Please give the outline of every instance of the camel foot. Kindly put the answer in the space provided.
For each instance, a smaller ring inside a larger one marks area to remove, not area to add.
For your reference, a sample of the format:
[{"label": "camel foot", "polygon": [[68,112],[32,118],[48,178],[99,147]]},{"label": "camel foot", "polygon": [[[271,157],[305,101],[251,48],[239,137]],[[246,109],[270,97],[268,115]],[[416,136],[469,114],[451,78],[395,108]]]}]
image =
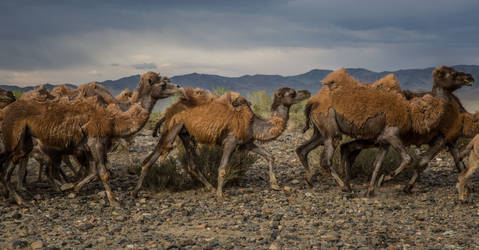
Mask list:
[{"label": "camel foot", "polygon": [[134,198],[138,198],[138,196],[139,190],[135,189],[136,190],[134,190],[129,194]]},{"label": "camel foot", "polygon": [[220,201],[224,201],[228,200],[227,196],[226,196],[221,192],[220,194],[218,191],[217,195],[217,199]]},{"label": "camel foot", "polygon": [[305,180],[309,187],[312,187],[313,185],[312,176],[305,176]]},{"label": "camel foot", "polygon": [[352,192],[352,187],[351,189],[350,185],[346,185],[342,187],[341,188],[342,193],[343,192],[350,193]]},{"label": "camel foot", "polygon": [[274,183],[270,185],[271,189],[278,191],[282,190],[280,186],[278,184]]},{"label": "camel foot", "polygon": [[365,197],[370,198],[374,197],[375,195],[375,191],[373,190],[368,189],[365,194]]},{"label": "camel foot", "polygon": [[413,185],[408,184],[403,188],[403,192],[407,194],[412,194]]}]

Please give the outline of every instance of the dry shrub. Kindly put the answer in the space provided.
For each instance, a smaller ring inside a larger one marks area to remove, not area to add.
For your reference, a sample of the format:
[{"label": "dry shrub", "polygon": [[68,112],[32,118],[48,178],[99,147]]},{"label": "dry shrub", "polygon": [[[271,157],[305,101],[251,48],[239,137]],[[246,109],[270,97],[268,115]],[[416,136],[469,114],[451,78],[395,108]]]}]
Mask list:
[{"label": "dry shrub", "polygon": [[[360,154],[356,158],[355,162],[350,168],[351,178],[367,178],[369,179],[374,170],[373,164],[378,152],[378,148],[363,149]],[[391,147],[384,159],[379,175],[382,173],[388,174],[395,170],[401,164],[401,157],[399,153]],[[321,146],[311,152],[309,157],[310,157],[311,166],[323,176],[329,176],[330,174],[320,167],[321,154],[323,147]],[[336,172],[344,177],[344,171],[340,167],[340,151],[338,146],[334,154],[333,161],[333,166]],[[410,169],[406,169],[396,178],[399,179],[409,178],[412,172]],[[408,150],[411,156],[416,157],[416,147],[410,147]],[[351,141],[352,139],[348,137],[343,137],[341,144]]]},{"label": "dry shrub", "polygon": [[[154,190],[161,190],[168,189],[174,191],[183,190],[193,188],[203,187],[202,183],[188,174],[185,165],[187,167],[186,152],[182,145],[178,147],[178,153],[174,156],[170,156],[163,162],[159,166],[155,165],[149,169],[145,182],[148,187]],[[197,151],[198,158],[197,161],[199,170],[213,186],[217,186],[218,169],[222,155],[222,151],[221,147],[217,146],[199,145]],[[231,157],[226,167],[225,186],[231,186],[238,185],[239,181],[244,177],[246,172],[254,163],[258,157],[247,152],[236,150]],[[138,174],[140,173],[140,166],[135,172]]]}]

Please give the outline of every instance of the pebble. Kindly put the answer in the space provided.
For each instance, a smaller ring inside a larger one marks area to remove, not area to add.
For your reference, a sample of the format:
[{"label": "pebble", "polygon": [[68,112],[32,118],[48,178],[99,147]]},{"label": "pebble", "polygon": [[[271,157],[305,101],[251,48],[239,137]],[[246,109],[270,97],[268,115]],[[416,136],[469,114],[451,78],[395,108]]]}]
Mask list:
[{"label": "pebble", "polygon": [[36,241],[31,244],[32,249],[39,249],[43,248],[43,242],[39,241]]},{"label": "pebble", "polygon": [[340,238],[339,234],[335,232],[328,232],[320,237],[322,238],[320,239],[327,241],[338,241]]}]

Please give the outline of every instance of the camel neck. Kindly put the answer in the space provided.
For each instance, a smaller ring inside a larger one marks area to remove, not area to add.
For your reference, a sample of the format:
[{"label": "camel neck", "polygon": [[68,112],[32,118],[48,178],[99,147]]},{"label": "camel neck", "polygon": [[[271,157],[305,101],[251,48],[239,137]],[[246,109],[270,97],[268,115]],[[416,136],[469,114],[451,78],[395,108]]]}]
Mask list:
[{"label": "camel neck", "polygon": [[289,108],[283,105],[279,105],[275,107],[272,113],[272,117],[266,121],[256,117],[253,121],[253,133],[255,140],[266,141],[272,140],[278,137],[286,128],[287,122],[289,118]]},{"label": "camel neck", "polygon": [[139,92],[136,91],[132,99],[132,104],[123,112],[118,113],[119,115],[115,116],[115,134],[120,137],[128,136],[136,133],[143,128],[147,121],[149,117],[156,102],[156,100],[149,95],[144,95],[140,96]]}]

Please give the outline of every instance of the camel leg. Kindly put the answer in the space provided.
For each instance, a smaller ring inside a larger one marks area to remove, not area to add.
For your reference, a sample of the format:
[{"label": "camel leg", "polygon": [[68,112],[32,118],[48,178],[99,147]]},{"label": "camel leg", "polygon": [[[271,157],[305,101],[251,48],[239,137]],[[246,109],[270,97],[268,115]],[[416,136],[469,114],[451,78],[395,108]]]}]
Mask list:
[{"label": "camel leg", "polygon": [[238,144],[236,139],[235,137],[230,135],[223,140],[222,146],[223,150],[219,168],[218,171],[218,179],[217,194],[218,198],[223,200],[225,198],[223,192],[224,181],[224,177],[226,174],[226,166],[230,158],[230,157],[236,148],[237,144]]},{"label": "camel leg", "polygon": [[324,143],[320,133],[319,132],[315,126],[314,128],[314,132],[311,138],[300,145],[296,150],[296,152],[305,170],[305,179],[307,183],[311,186],[312,184],[313,172],[310,168],[308,160],[308,155],[312,150],[316,148],[320,145]]},{"label": "camel leg", "polygon": [[76,184],[73,190],[73,192],[77,194],[81,189],[83,186],[90,182],[97,177],[96,165],[94,161],[91,161],[87,163],[86,169],[88,172],[88,174],[81,180]]},{"label": "camel leg", "polygon": [[459,173],[463,172],[465,168],[463,163],[461,160],[460,156],[459,151],[456,145],[452,143],[448,143],[447,146],[453,158],[455,165],[455,170],[459,172]]},{"label": "camel leg", "polygon": [[334,141],[333,143],[334,138],[329,138],[324,141],[324,147],[321,158],[321,166],[328,171],[335,180],[339,185],[340,186],[342,191],[347,192],[351,192],[351,191],[350,187],[346,186],[342,179],[340,177],[336,172],[333,167],[333,159],[335,148]]},{"label": "camel leg", "polygon": [[411,191],[420,174],[426,169],[429,162],[443,149],[445,145],[445,141],[443,137],[437,137],[433,142],[433,143],[423,158],[413,164],[414,168],[414,170],[413,175],[408,183],[404,188],[404,192],[409,193],[411,193]]},{"label": "camel leg", "polygon": [[26,170],[28,162],[28,158],[26,158],[21,160],[20,161],[16,170],[17,172],[17,183],[16,188],[19,190],[23,191],[27,191],[27,190],[24,185],[26,182],[26,176],[27,172]]},{"label": "camel leg", "polygon": [[[29,203],[24,201],[24,199],[16,192],[15,188],[11,186],[9,181],[8,180],[7,171],[0,171],[0,181],[4,189],[3,194],[5,198],[12,197],[19,206],[28,206],[31,204]],[[9,164],[10,161],[6,162],[4,162],[0,165],[0,169],[5,165],[9,165],[10,163]],[[14,167],[15,165],[14,163],[10,164]]]},{"label": "camel leg", "polygon": [[399,130],[394,127],[387,127],[383,132],[378,138],[378,141],[388,143],[395,149],[400,153],[402,160],[399,167],[390,174],[388,175],[381,175],[380,179],[378,186],[385,182],[393,179],[408,166],[412,163],[412,157],[408,153],[405,147],[399,137]]},{"label": "camel leg", "polygon": [[138,194],[139,190],[140,190],[145,177],[148,170],[156,161],[163,153],[162,147],[164,147],[164,145],[168,145],[173,142],[176,137],[180,132],[184,125],[181,123],[174,126],[171,130],[164,134],[163,134],[153,152],[144,159],[141,173],[136,186],[132,194],[135,198]]},{"label": "camel leg", "polygon": [[368,148],[375,145],[373,141],[365,140],[358,139],[347,143],[342,144],[340,147],[340,156],[341,154],[340,168],[344,170],[345,176],[345,185],[351,189],[350,184],[350,169],[352,166],[357,156],[358,156],[362,149]]},{"label": "camel leg", "polygon": [[277,180],[273,171],[274,162],[275,160],[272,154],[264,149],[264,148],[252,142],[248,144],[248,149],[253,152],[256,153],[264,158],[269,163],[269,167],[270,187],[274,190],[281,190],[280,186],[278,185]]},{"label": "camel leg", "polygon": [[187,167],[187,169],[189,173],[202,182],[209,191],[214,192],[216,189],[208,181],[200,171],[197,171],[198,167],[197,160],[196,162],[197,156],[195,151],[196,147],[196,145],[195,144],[190,137],[190,135],[186,133],[180,133],[179,136],[182,141],[187,154],[188,169]]},{"label": "camel leg", "polygon": [[47,175],[48,179],[55,191],[59,192],[61,191],[60,186],[63,184],[58,180],[57,180],[54,174],[55,169],[59,168],[61,163],[61,158],[60,158],[56,156],[50,156],[49,158],[46,166],[47,170]]},{"label": "camel leg", "polygon": [[109,181],[109,173],[106,167],[106,162],[107,158],[105,144],[105,138],[88,138],[88,145],[96,166],[99,177],[103,183],[110,205],[116,207],[120,206],[120,203],[116,199],[111,189]]},{"label": "camel leg", "polygon": [[366,195],[367,197],[371,197],[374,195],[376,180],[378,174],[382,165],[382,163],[388,151],[389,147],[389,145],[383,145],[385,146],[381,146],[379,151],[376,156],[376,158],[373,165],[374,165],[374,170],[372,174],[369,186]]},{"label": "camel leg", "polygon": [[467,169],[466,168],[463,172],[462,171],[458,177],[458,182],[456,186],[458,190],[459,196],[459,201],[462,202],[466,202],[467,198],[467,192],[465,188],[465,184],[467,183],[469,179],[479,167],[479,163],[478,159],[474,156],[471,155],[469,158],[469,161]]}]

